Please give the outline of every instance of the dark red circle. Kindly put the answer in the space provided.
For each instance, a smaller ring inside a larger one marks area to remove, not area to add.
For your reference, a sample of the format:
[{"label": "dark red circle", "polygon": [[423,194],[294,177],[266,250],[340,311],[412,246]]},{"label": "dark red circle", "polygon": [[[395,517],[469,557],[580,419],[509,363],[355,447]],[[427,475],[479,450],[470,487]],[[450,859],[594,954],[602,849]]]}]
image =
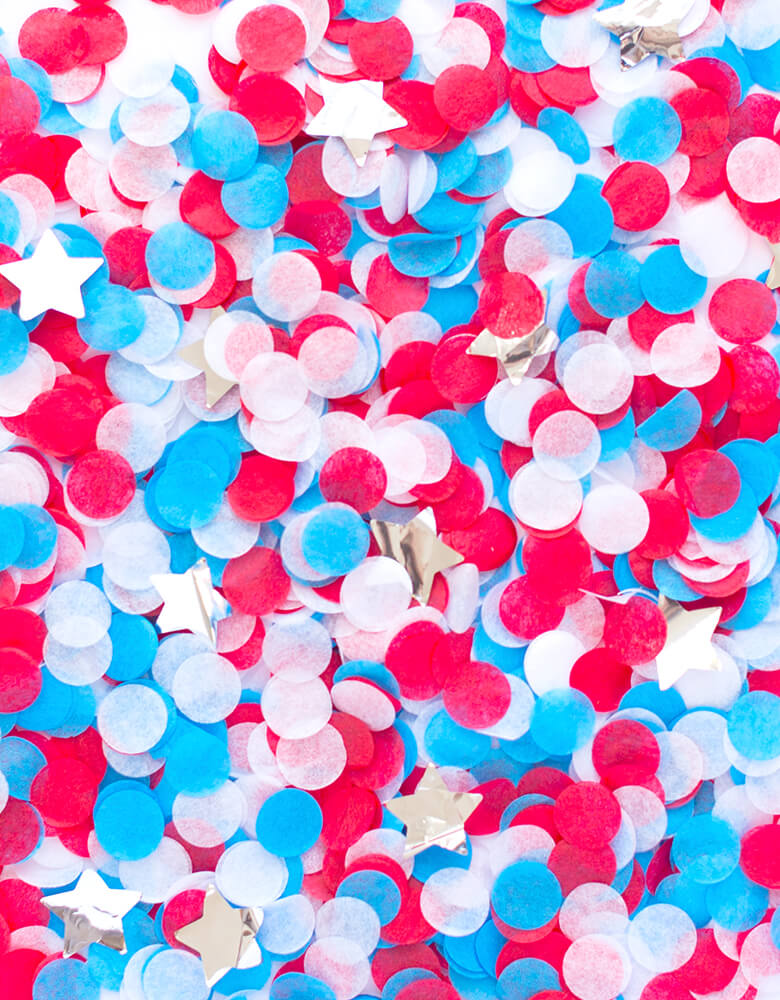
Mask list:
[{"label": "dark red circle", "polygon": [[257,73],[239,82],[231,97],[230,108],[246,117],[254,127],[259,141],[264,144],[273,145],[288,141],[298,133],[304,121],[306,112],[304,99],[292,85],[279,77],[266,73]]},{"label": "dark red circle", "polygon": [[611,791],[596,782],[580,782],[569,786],[560,793],[554,808],[555,823],[562,836],[571,844],[591,850],[603,848],[617,835],[621,822],[621,808]]},{"label": "dark red circle", "polygon": [[764,284],[755,280],[742,278],[728,281],[721,285],[713,295],[708,308],[708,317],[713,328],[723,339],[736,344],[756,343],[773,330],[777,319],[777,309],[772,291]]},{"label": "dark red circle", "polygon": [[593,741],[592,758],[595,769],[605,782],[612,787],[633,784],[642,785],[654,777],[660,762],[660,752],[657,741],[647,727],[633,720],[620,719],[608,723],[598,731]]},{"label": "dark red circle", "polygon": [[511,689],[504,673],[498,668],[489,663],[469,660],[454,670],[448,677],[442,692],[444,707],[450,717],[462,727],[470,729],[485,729],[496,724],[504,717],[511,703]]},{"label": "dark red circle", "polygon": [[64,73],[78,65],[89,50],[90,42],[87,32],[78,13],[55,7],[49,7],[35,12],[26,19],[19,30],[18,45],[21,56],[38,64],[48,73],[57,74]]},{"label": "dark red circle", "polygon": [[467,350],[476,338],[469,334],[457,334],[445,338],[437,345],[431,364],[431,378],[435,387],[447,399],[456,403],[474,403],[483,400],[495,383],[498,371],[497,362],[493,358],[467,354]]},{"label": "dark red circle", "polygon": [[640,494],[647,505],[650,521],[648,530],[644,538],[634,551],[637,555],[649,559],[664,559],[675,553],[686,540],[690,524],[686,509],[678,498],[665,490],[656,489],[644,491]]},{"label": "dark red circle", "polygon": [[740,865],[745,875],[757,884],[774,889],[780,888],[780,827],[768,824],[753,828],[742,838]]},{"label": "dark red circle", "polygon": [[739,471],[734,463],[725,455],[719,452],[705,449],[699,449],[688,453],[679,460],[674,470],[674,481],[678,496],[689,511],[696,516],[708,518],[721,514],[733,506],[739,495],[741,484]]},{"label": "dark red circle", "polygon": [[30,86],[18,77],[0,75],[0,142],[4,143],[17,141],[32,133],[39,121],[41,109],[37,96]]},{"label": "dark red circle", "polygon": [[560,605],[570,605],[582,597],[582,588],[586,586],[592,573],[592,555],[590,547],[578,530],[572,529],[557,538],[543,539],[528,535],[522,546],[522,561],[534,590],[541,599]]},{"label": "dark red circle", "polygon": [[496,109],[497,97],[497,86],[487,72],[472,65],[460,64],[446,69],[438,76],[434,85],[434,102],[441,117],[453,128],[465,132],[480,128],[489,121]]},{"label": "dark red circle", "polygon": [[67,477],[65,485],[67,497],[77,510],[88,517],[98,519],[107,519],[118,515],[129,505],[135,492],[136,482],[132,468],[124,457],[116,452],[105,450],[95,450],[77,459]]},{"label": "dark red circle", "polygon": [[306,29],[300,17],[288,8],[277,4],[270,3],[248,12],[240,22],[236,31],[235,42],[242,58],[252,69],[273,73],[286,71],[302,57],[306,42]]},{"label": "dark red circle", "polygon": [[252,451],[242,456],[239,472],[226,491],[226,497],[233,512],[245,520],[263,522],[273,520],[288,508],[295,496],[294,477],[297,463],[274,459]]},{"label": "dark red circle", "polygon": [[682,137],[678,147],[679,152],[689,156],[702,156],[713,152],[721,146],[728,136],[730,123],[728,107],[723,97],[711,90],[694,87],[682,91],[670,99],[670,103],[680,118],[682,129]]},{"label": "dark red circle", "polygon": [[565,610],[563,606],[542,599],[537,593],[528,576],[521,576],[509,583],[502,594],[499,604],[499,612],[502,623],[513,634],[526,639],[532,639],[544,632],[554,629],[561,623]]},{"label": "dark red circle", "polygon": [[585,652],[573,665],[569,679],[570,686],[585,693],[597,711],[601,712],[617,710],[621,699],[630,686],[632,672],[630,666],[617,658],[613,651],[603,646]]},{"label": "dark red circle", "polygon": [[437,145],[444,137],[448,130],[448,126],[437,110],[434,99],[434,89],[431,84],[416,80],[398,80],[386,85],[384,89],[384,99],[407,120],[407,125],[390,131],[388,134],[394,141],[408,149],[429,149]]},{"label": "dark red circle", "polygon": [[0,648],[0,713],[11,713],[20,711],[30,706],[36,699],[42,687],[42,677],[39,662],[19,648]]},{"label": "dark red circle", "polygon": [[413,53],[413,40],[406,25],[399,18],[393,17],[383,22],[373,23],[356,20],[350,28],[348,36],[348,48],[353,61],[358,69],[366,78],[376,80],[390,80],[401,75],[410,63]]},{"label": "dark red circle", "polygon": [[639,596],[633,596],[624,604],[611,604],[607,611],[603,638],[606,645],[622,662],[632,665],[644,664],[654,659],[663,648],[666,641],[667,629],[666,621],[661,611],[653,601]]},{"label": "dark red circle", "polygon": [[339,502],[348,504],[360,513],[366,513],[381,501],[387,487],[387,473],[381,460],[371,452],[358,447],[348,447],[337,450],[325,462],[320,471],[319,486],[325,500],[329,502]]},{"label": "dark red circle", "polygon": [[543,319],[544,309],[544,299],[537,285],[526,275],[515,272],[505,272],[497,276],[488,278],[480,294],[479,313],[482,321],[495,336],[507,338],[521,336],[534,330]]},{"label": "dark red circle", "polygon": [[43,825],[38,811],[29,803],[10,797],[0,815],[0,865],[15,864],[27,858],[37,846],[43,834]]},{"label": "dark red circle", "polygon": [[30,801],[39,811],[48,824],[55,827],[70,827],[83,823],[91,817],[97,794],[99,779],[89,767],[77,759],[63,757],[51,761],[37,774],[31,786]]},{"label": "dark red circle", "polygon": [[290,580],[285,571],[279,553],[266,547],[258,546],[243,555],[228,561],[223,572],[222,585],[225,596],[232,608],[253,615],[262,615],[270,613],[281,606],[287,598],[290,587]]},{"label": "dark red circle", "polygon": [[643,162],[627,162],[616,168],[604,183],[601,193],[612,208],[615,224],[625,230],[635,232],[647,230],[658,224],[666,213],[670,203],[670,193],[667,180],[657,168]]}]

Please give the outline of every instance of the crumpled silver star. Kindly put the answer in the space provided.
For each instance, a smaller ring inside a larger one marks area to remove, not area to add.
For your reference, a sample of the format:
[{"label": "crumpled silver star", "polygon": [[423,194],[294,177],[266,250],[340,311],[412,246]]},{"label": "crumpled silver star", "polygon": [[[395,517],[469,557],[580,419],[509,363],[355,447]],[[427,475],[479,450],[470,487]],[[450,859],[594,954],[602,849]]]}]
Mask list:
[{"label": "crumpled silver star", "polygon": [[597,11],[594,15],[596,22],[618,37],[620,45],[621,69],[629,69],[654,54],[664,56],[673,61],[683,60],[684,56],[679,27],[682,20],[691,8],[691,0],[626,0],[616,6]]},{"label": "crumpled silver star", "polygon": [[67,958],[97,941],[123,954],[126,950],[122,919],[140,900],[141,894],[135,891],[110,888],[96,871],[86,869],[80,877],[74,889],[65,892],[44,896],[41,902],[65,923],[63,955]]},{"label": "crumpled silver star", "polygon": [[152,574],[149,579],[163,600],[163,608],[157,619],[157,625],[162,633],[186,630],[206,636],[212,643],[216,644],[216,622],[226,616],[228,611],[227,600],[213,588],[210,568],[206,560],[202,558],[182,574]]},{"label": "crumpled silver star", "polygon": [[207,983],[211,987],[229,970],[253,968],[263,961],[262,951],[255,938],[263,919],[263,912],[256,908],[231,906],[213,886],[208,889],[204,901],[202,916],[176,931],[175,936],[178,941],[197,952],[201,958]]},{"label": "crumpled silver star", "polygon": [[373,139],[378,134],[408,125],[407,120],[383,99],[383,86],[381,81],[357,80],[339,84],[319,77],[324,105],[304,129],[308,134],[320,137],[337,137],[342,139],[359,166],[364,165]]},{"label": "crumpled silver star", "polygon": [[480,793],[454,793],[449,790],[433,764],[429,764],[413,793],[386,801],[386,808],[407,827],[405,857],[411,857],[432,846],[437,846],[461,854],[467,853],[464,824],[483,799]]}]

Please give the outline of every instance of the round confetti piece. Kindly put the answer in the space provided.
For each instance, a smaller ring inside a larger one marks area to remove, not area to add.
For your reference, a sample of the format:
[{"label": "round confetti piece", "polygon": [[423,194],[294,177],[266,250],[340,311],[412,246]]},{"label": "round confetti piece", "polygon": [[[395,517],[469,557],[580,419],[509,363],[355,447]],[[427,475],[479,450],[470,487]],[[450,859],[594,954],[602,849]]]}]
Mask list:
[{"label": "round confetti piece", "polygon": [[268,613],[280,605],[285,599],[289,591],[290,581],[283,568],[281,558],[277,552],[264,547],[255,547],[244,555],[228,561],[223,574],[223,587],[226,598],[232,607],[245,613],[259,615]]}]

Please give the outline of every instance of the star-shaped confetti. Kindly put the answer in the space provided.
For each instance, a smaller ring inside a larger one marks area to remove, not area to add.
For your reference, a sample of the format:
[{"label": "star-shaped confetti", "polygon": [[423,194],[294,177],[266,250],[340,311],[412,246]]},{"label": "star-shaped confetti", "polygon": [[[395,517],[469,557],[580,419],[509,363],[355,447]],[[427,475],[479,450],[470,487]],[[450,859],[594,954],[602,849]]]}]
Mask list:
[{"label": "star-shaped confetti", "polygon": [[673,61],[678,61],[684,58],[681,38],[679,34],[680,23],[691,8],[691,0],[626,0],[621,4],[596,12],[594,16],[596,22],[618,37],[620,45],[621,68],[628,69],[652,55],[662,55]]},{"label": "star-shaped confetti", "polygon": [[71,890],[43,897],[42,903],[65,923],[63,954],[66,958],[98,942],[122,953],[126,951],[122,919],[140,900],[141,893],[128,890],[110,888],[96,871],[86,869],[80,877],[75,887]]},{"label": "star-shaped confetti", "polygon": [[261,925],[263,917],[262,911],[252,908],[239,908],[231,906],[214,887],[210,887],[205,895],[202,916],[176,931],[175,936],[178,941],[197,952],[201,957],[207,982],[210,987],[230,970],[252,968],[262,963],[263,955],[255,937]]},{"label": "star-shaped confetti", "polygon": [[773,256],[766,281],[766,285],[772,290],[780,288],[780,244],[770,244]]},{"label": "star-shaped confetti", "polygon": [[521,336],[506,338],[496,336],[489,329],[483,329],[466,350],[471,355],[497,358],[511,382],[517,386],[526,375],[532,362],[536,357],[549,355],[558,345],[558,335],[542,321],[532,332]]},{"label": "star-shaped confetti", "polygon": [[464,557],[438,538],[433,512],[428,508],[405,524],[375,520],[371,520],[371,531],[383,555],[393,559],[405,568],[412,582],[413,594],[421,604],[427,604],[436,573],[464,562]]},{"label": "star-shaped confetti", "polygon": [[19,318],[27,322],[51,308],[78,319],[85,317],[85,310],[81,292],[81,285],[105,263],[102,257],[70,257],[52,230],[45,230],[31,256],[18,261],[0,264],[0,274],[20,290]]},{"label": "star-shaped confetti", "polygon": [[659,607],[663,612],[667,625],[667,638],[663,649],[656,657],[659,688],[667,690],[690,670],[707,671],[719,671],[721,667],[711,640],[720,619],[721,611],[719,607],[698,609],[689,611],[676,602],[663,596],[659,599]]},{"label": "star-shaped confetti", "polygon": [[216,622],[227,615],[227,601],[213,588],[210,569],[204,558],[181,574],[154,574],[150,576],[151,583],[163,599],[163,608],[157,619],[157,625],[162,633],[186,630],[206,636],[212,643],[216,643]]},{"label": "star-shaped confetti", "polygon": [[334,136],[342,139],[359,167],[364,164],[373,139],[378,134],[407,125],[407,120],[383,99],[383,86],[380,81],[356,80],[343,83],[334,83],[321,77],[320,82],[324,104],[305,129],[310,135],[324,137]]},{"label": "star-shaped confetti", "polygon": [[411,857],[432,846],[436,846],[462,854],[467,853],[464,824],[482,800],[482,794],[462,792],[453,793],[449,790],[433,764],[429,763],[413,794],[389,800],[386,804],[389,811],[406,825],[406,838],[405,857]]},{"label": "star-shaped confetti", "polygon": [[[179,357],[205,376],[206,396],[206,404],[209,409],[215,405],[231,388],[237,384],[235,380],[227,379],[220,375],[211,367],[205,353],[205,340],[201,339],[177,351]],[[211,323],[226,313],[223,308],[219,307],[211,312]]]}]

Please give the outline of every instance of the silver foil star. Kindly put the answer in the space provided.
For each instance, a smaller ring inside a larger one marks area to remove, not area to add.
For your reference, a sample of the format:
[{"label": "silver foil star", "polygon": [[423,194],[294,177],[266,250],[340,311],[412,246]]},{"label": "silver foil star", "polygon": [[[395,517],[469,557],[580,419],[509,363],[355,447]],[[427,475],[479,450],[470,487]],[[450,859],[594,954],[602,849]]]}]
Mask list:
[{"label": "silver foil star", "polygon": [[74,889],[43,897],[42,903],[65,923],[63,954],[66,958],[97,942],[122,953],[126,951],[122,919],[139,901],[142,895],[137,891],[111,889],[96,871],[86,870],[80,877]]},{"label": "silver foil star", "polygon": [[213,588],[210,569],[205,559],[201,559],[182,574],[154,574],[150,576],[151,583],[163,599],[163,610],[158,614],[157,625],[162,633],[186,630],[206,636],[212,643],[216,644],[216,622],[227,615],[228,607],[226,600]]}]

